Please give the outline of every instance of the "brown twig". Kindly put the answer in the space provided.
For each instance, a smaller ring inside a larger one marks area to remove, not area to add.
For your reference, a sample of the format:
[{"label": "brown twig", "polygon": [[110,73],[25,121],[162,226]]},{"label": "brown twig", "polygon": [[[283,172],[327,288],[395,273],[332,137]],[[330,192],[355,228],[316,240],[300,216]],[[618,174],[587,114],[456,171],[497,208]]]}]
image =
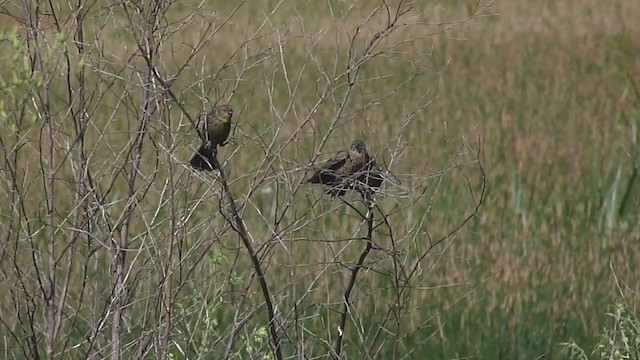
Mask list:
[{"label": "brown twig", "polygon": [[272,343],[274,347],[274,354],[277,360],[282,360],[281,343],[277,330],[274,307],[269,288],[257,254],[253,246],[243,220],[236,207],[228,186],[228,182],[224,171],[216,156],[213,156],[213,168],[219,169],[220,179],[227,201],[231,215],[231,220],[230,224],[234,230],[239,236],[244,246],[248,253],[260,285],[267,309],[267,313],[269,321],[268,327]]},{"label": "brown twig", "polygon": [[332,356],[336,359],[340,359],[347,318],[350,311],[350,297],[356,282],[358,274],[362,267],[368,255],[373,247],[373,241],[372,237],[374,228],[373,221],[373,210],[375,202],[367,202],[367,212],[365,218],[367,225],[366,245],[359,257],[351,273],[348,284],[343,297],[343,309],[341,313],[340,321],[338,327],[338,335],[335,342]]}]

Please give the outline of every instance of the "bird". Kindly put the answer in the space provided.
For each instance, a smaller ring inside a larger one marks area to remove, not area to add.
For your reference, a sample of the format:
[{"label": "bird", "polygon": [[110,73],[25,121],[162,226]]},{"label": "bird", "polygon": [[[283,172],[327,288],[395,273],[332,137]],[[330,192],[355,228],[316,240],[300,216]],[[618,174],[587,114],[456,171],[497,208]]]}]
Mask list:
[{"label": "bird", "polygon": [[229,135],[231,127],[231,121],[233,114],[233,108],[227,104],[215,106],[210,113],[206,114],[206,119],[203,123],[202,131],[206,138],[204,142],[190,160],[190,165],[198,170],[206,171],[210,171],[214,170],[214,157],[216,156],[217,146],[224,146]]},{"label": "bird", "polygon": [[356,139],[349,148],[338,152],[334,158],[321,165],[307,181],[308,183],[321,184],[325,185],[329,187],[326,191],[327,194],[331,194],[332,197],[341,196],[345,194],[347,189],[353,189],[354,173],[357,176],[362,176],[361,170],[369,163],[369,155],[363,140]]}]

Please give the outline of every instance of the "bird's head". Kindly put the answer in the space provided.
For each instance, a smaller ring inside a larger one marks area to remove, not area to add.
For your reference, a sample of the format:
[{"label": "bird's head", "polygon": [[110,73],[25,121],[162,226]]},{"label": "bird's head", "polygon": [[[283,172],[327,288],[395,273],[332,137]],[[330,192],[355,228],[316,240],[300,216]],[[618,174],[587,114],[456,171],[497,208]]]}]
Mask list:
[{"label": "bird's head", "polygon": [[233,109],[230,105],[226,104],[222,104],[224,105],[220,105],[216,106],[215,110],[214,110],[217,114],[223,118],[228,121],[230,120],[233,114]]},{"label": "bird's head", "polygon": [[366,153],[366,146],[363,140],[359,139],[358,139],[352,142],[351,149],[356,151],[360,153]]}]

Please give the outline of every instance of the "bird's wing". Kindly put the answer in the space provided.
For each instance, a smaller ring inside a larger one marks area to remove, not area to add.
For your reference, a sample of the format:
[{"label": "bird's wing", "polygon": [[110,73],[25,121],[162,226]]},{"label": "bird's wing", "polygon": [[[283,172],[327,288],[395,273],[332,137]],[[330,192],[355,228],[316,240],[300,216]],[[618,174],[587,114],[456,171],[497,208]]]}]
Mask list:
[{"label": "bird's wing", "polygon": [[308,180],[308,182],[315,183],[331,184],[337,180],[336,178],[339,174],[341,169],[343,169],[348,158],[348,152],[345,150],[338,152],[334,158],[330,160],[323,163],[314,173]]},{"label": "bird's wing", "polygon": [[345,150],[341,150],[343,151],[338,152],[334,158],[328,161],[322,165],[322,168],[328,170],[332,170],[336,171],[343,167],[347,160],[349,156],[349,152]]}]

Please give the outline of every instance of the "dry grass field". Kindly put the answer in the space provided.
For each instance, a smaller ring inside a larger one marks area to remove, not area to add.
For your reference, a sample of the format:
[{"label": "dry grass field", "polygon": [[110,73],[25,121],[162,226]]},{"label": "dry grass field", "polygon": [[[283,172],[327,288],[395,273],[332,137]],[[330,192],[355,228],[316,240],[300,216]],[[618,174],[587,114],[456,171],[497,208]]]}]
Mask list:
[{"label": "dry grass field", "polygon": [[[335,339],[342,297],[363,244],[360,238],[366,227],[355,210],[365,211],[355,195],[346,196],[353,208],[303,184],[311,161],[321,161],[360,137],[399,181],[388,181],[378,202],[382,216],[372,238],[376,244],[356,284],[344,348],[344,358],[401,358],[564,359],[559,343],[572,339],[589,348],[610,304],[623,298],[633,309],[640,299],[640,183],[640,130],[640,47],[640,6],[633,0],[498,1],[490,5],[473,1],[417,2],[379,42],[367,47],[391,19],[383,12],[373,12],[382,1],[229,1],[171,3],[158,28],[163,37],[153,60],[164,76],[180,72],[171,87],[184,108],[158,90],[146,99],[144,89],[159,87],[157,81],[144,81],[146,63],[135,42],[146,35],[119,6],[100,0],[86,8],[85,33],[84,57],[73,43],[73,21],[61,21],[65,39],[52,22],[42,22],[41,44],[49,71],[55,194],[47,213],[47,128],[42,125],[42,99],[29,90],[43,85],[11,82],[21,71],[25,47],[12,46],[10,31],[25,31],[16,19],[24,16],[18,1],[2,3],[1,84],[3,124],[0,193],[9,200],[0,204],[0,349],[6,358],[34,357],[28,337],[41,352],[63,357],[107,357],[114,340],[110,326],[117,304],[124,308],[122,341],[125,357],[270,358],[264,301],[254,271],[226,209],[220,179],[192,171],[185,163],[200,142],[184,110],[194,117],[220,97],[235,107],[233,143],[219,150],[231,192],[259,254],[282,325],[285,355],[325,356]],[[60,332],[70,341],[47,352],[46,283],[56,273],[55,288],[67,289]],[[87,118],[84,130],[85,155],[76,152],[75,123],[69,120],[80,102],[80,74],[84,69]],[[480,210],[454,236],[444,237],[472,213],[482,187],[477,151],[488,185]],[[117,255],[128,232],[123,295],[116,292]],[[418,261],[416,276],[403,294],[398,268],[408,269]],[[137,132],[144,133],[139,166],[134,166]],[[90,172],[93,180],[78,188],[78,180],[80,169]],[[69,8],[59,7],[59,19],[70,19]],[[138,128],[148,109],[151,113],[145,131]],[[163,329],[169,302],[173,321]],[[429,251],[428,236],[443,242]],[[64,48],[68,47],[72,64],[67,72]],[[205,46],[192,57],[188,53],[201,41]],[[229,342],[230,329],[237,329],[237,340]],[[87,167],[77,167],[87,157]]]}]

